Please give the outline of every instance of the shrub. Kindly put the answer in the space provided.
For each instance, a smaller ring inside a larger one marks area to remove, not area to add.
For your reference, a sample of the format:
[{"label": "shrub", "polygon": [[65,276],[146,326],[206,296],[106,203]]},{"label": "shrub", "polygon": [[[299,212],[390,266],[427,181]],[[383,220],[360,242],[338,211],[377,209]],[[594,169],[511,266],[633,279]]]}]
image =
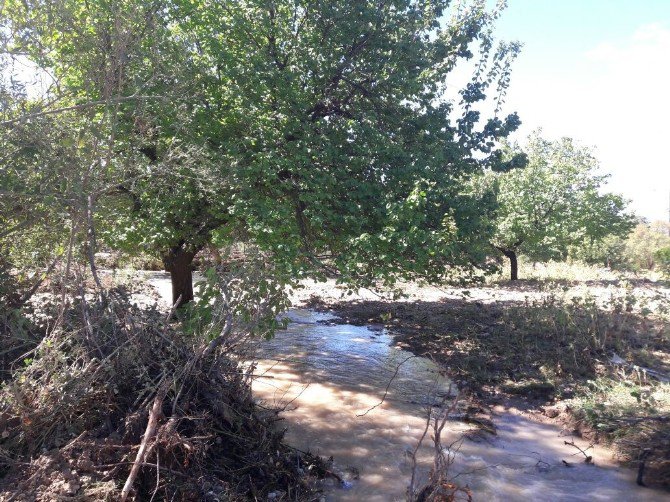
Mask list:
[{"label": "shrub", "polygon": [[663,222],[657,222],[652,224],[640,223],[633,231],[626,242],[625,251],[626,262],[629,268],[634,271],[651,270],[655,268],[657,260],[656,255],[657,251],[663,248],[670,247],[670,236],[668,236],[668,224]]},{"label": "shrub", "polygon": [[656,266],[659,271],[666,277],[670,278],[670,246],[657,250],[654,255],[656,262]]}]

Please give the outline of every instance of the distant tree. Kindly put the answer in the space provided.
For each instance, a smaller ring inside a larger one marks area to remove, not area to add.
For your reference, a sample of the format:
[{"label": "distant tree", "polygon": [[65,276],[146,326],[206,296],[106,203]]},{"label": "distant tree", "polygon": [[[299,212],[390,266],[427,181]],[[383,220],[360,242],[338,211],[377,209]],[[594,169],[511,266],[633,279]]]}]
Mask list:
[{"label": "distant tree", "polygon": [[640,222],[634,229],[625,243],[625,255],[628,268],[637,272],[643,270],[651,270],[656,267],[658,260],[657,252],[662,249],[670,247],[670,237],[668,233],[669,226],[667,222],[660,221],[650,223],[646,222]]},{"label": "distant tree", "polygon": [[657,268],[665,277],[670,278],[670,246],[657,250],[654,254]]},{"label": "distant tree", "polygon": [[[608,176],[597,174],[598,163],[590,149],[578,146],[568,137],[555,142],[543,139],[538,131],[529,137],[528,142],[523,150],[527,156],[527,166],[491,176],[491,182],[496,192],[499,206],[495,219],[495,232],[491,245],[510,260],[511,280],[518,280],[518,255],[523,254],[536,259],[558,259],[567,257],[569,247],[596,241],[612,235],[626,235],[633,227],[633,217],[626,212],[626,201],[619,195],[601,192],[601,187]],[[508,156],[516,152],[511,147]]]},{"label": "distant tree", "polygon": [[569,246],[568,258],[574,260],[581,261],[590,264],[597,264],[615,270],[624,270],[629,268],[626,252],[627,248],[627,240],[626,236],[616,235],[610,235],[600,239],[588,239],[584,242]]}]

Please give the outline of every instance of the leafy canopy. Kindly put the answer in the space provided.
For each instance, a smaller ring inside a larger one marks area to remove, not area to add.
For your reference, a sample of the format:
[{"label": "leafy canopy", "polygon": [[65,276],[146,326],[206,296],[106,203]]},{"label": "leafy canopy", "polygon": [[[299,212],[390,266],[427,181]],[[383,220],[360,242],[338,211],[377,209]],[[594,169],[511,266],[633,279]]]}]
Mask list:
[{"label": "leafy canopy", "polygon": [[[76,127],[69,131],[75,155],[65,180],[86,173],[86,182],[77,189],[78,211],[95,209],[94,220],[98,233],[110,245],[160,253],[175,247],[196,251],[208,243],[224,244],[242,240],[256,243],[293,277],[334,268],[343,280],[362,283],[378,278],[390,281],[403,274],[442,278],[448,265],[471,267],[481,264],[484,255],[481,237],[490,227],[485,213],[492,201],[468,189],[467,180],[486,166],[498,166],[495,142],[519,126],[518,117],[482,119],[475,105],[489,96],[501,101],[509,79],[509,64],[518,51],[518,44],[493,46],[491,29],[500,9],[487,11],[484,0],[458,6],[450,17],[450,1],[331,2],[246,0],[217,2],[172,0],[163,2],[58,0],[54,2],[8,0],[10,46],[56,79],[46,101],[26,102],[30,119],[20,120],[21,127],[36,127],[45,114],[68,108]],[[474,59],[479,50],[474,79],[460,92],[462,115],[458,118],[446,78],[460,61]],[[32,158],[19,152],[30,166],[53,161]]]},{"label": "leafy canopy", "polygon": [[[544,139],[537,132],[529,137],[528,142],[523,150],[527,156],[527,166],[502,173],[490,175],[489,181],[496,191],[499,206],[495,222],[496,226],[492,244],[501,250],[519,252],[536,259],[565,258],[569,246],[600,240],[610,235],[626,235],[633,226],[633,217],[625,211],[627,202],[619,195],[601,192],[607,176],[597,173],[598,163],[590,149],[578,145],[568,137],[554,142]],[[516,149],[509,147],[508,156]]]}]

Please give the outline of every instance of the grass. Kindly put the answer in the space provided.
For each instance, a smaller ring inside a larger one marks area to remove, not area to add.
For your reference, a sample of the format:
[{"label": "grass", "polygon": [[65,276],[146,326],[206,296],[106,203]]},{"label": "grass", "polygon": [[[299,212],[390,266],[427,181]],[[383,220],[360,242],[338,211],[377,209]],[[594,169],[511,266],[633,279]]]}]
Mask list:
[{"label": "grass", "polygon": [[[563,282],[570,281],[613,281],[621,278],[623,274],[605,268],[580,262],[561,262],[557,261],[541,262],[534,262],[530,261],[524,257],[520,257],[519,262],[519,277],[525,281],[559,281]],[[489,277],[487,282],[492,283],[504,282],[508,281],[510,274],[509,263],[505,263],[500,272]]]},{"label": "grass", "polygon": [[670,415],[670,386],[666,383],[656,383],[636,378],[616,379],[609,377],[602,377],[589,382],[590,389],[570,402],[580,412],[585,420],[596,429],[617,435],[616,432],[621,430],[620,425],[626,423],[636,424],[642,421]]},{"label": "grass", "polygon": [[595,433],[596,437],[600,437],[613,446],[620,460],[633,466],[638,466],[643,462],[645,471],[640,478],[654,484],[670,486],[670,384],[645,380],[636,375],[625,377],[602,376],[589,382],[589,386],[568,404],[573,416],[586,427],[590,427]]}]

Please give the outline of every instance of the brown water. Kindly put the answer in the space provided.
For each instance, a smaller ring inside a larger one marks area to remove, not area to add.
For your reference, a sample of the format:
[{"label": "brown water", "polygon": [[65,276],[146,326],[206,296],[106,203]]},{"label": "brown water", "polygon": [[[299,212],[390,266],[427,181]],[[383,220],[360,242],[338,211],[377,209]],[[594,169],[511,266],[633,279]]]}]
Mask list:
[{"label": "brown water", "polygon": [[[288,442],[298,448],[334,458],[334,469],[348,481],[343,485],[332,479],[325,482],[325,498],[329,501],[384,501],[403,500],[411,474],[409,454],[423,432],[426,414],[425,403],[435,402],[449,390],[449,383],[432,362],[394,347],[390,336],[380,329],[347,325],[329,325],[327,315],[296,309],[288,315],[293,322],[272,340],[262,344],[255,394],[265,401],[288,404],[285,414]],[[498,501],[623,500],[654,501],[670,499],[666,494],[641,488],[634,484],[634,472],[611,465],[609,452],[591,449],[596,465],[585,465],[564,442],[574,440],[554,427],[537,423],[508,412],[495,416],[498,434],[475,442],[462,437],[469,427],[455,421],[448,424],[443,443],[457,442],[451,474],[459,484],[470,486],[476,501]],[[421,474],[425,480],[431,452],[426,447],[421,453]],[[379,404],[396,369],[384,403]],[[576,440],[583,449],[589,445]],[[563,459],[572,465],[566,468]]]},{"label": "brown water", "polygon": [[[295,309],[287,315],[292,321],[287,330],[278,332],[275,339],[260,344],[259,377],[254,384],[254,392],[260,400],[289,404],[284,416],[288,442],[298,448],[334,458],[334,469],[348,481],[344,486],[332,479],[324,481],[324,498],[328,501],[387,501],[404,500],[411,473],[409,455],[424,430],[427,403],[437,402],[449,389],[449,382],[432,362],[394,347],[390,336],[381,327],[364,327],[329,323],[331,316]],[[470,427],[456,421],[448,423],[443,445],[455,441],[455,460],[450,472],[455,482],[472,489],[474,501],[498,502],[517,501],[670,501],[668,494],[639,487],[634,483],[635,472],[613,465],[608,450],[590,449],[596,465],[586,465],[564,441],[574,441],[584,449],[588,444],[564,434],[556,427],[537,423],[517,414],[502,412],[493,417],[499,434],[474,441],[462,438]],[[148,273],[145,278],[158,292],[165,307],[169,304],[171,292],[167,273]],[[431,457],[430,448],[420,451],[421,476],[425,479]],[[572,465],[566,468],[563,459]]]}]

